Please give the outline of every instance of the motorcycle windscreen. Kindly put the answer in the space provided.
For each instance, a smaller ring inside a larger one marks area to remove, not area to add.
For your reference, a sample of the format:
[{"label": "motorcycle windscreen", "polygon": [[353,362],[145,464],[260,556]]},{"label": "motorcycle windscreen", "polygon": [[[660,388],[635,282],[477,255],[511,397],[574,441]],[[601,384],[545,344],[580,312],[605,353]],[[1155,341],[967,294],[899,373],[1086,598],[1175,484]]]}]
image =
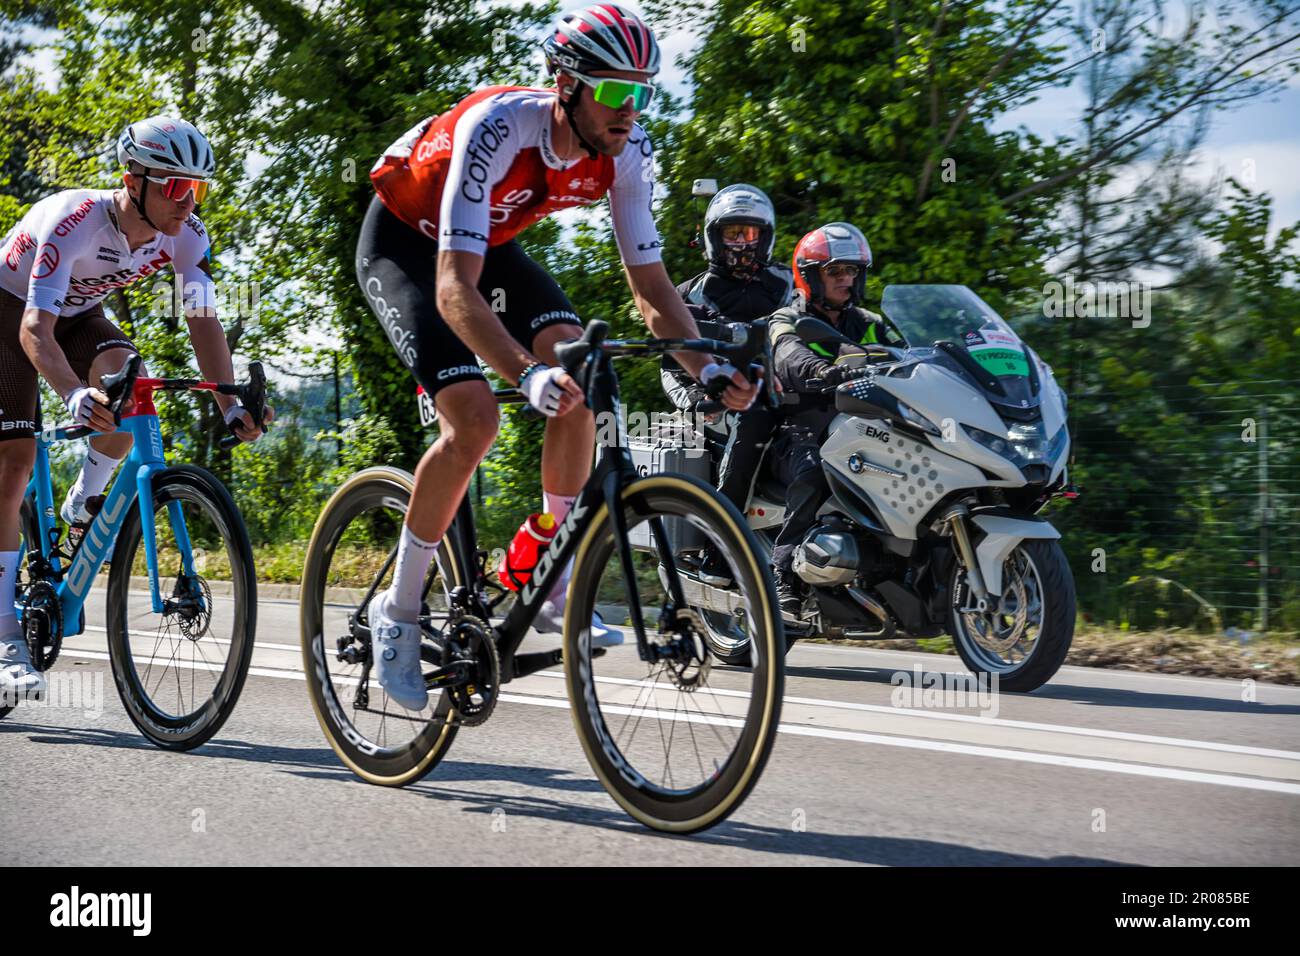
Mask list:
[{"label": "motorcycle windscreen", "polygon": [[997,402],[1023,407],[1037,404],[1037,380],[1031,373],[1028,354],[1018,336],[996,311],[964,285],[891,285],[886,288],[882,297],[882,310],[914,348],[949,343],[965,351],[976,367],[994,377],[997,383],[990,396]]}]

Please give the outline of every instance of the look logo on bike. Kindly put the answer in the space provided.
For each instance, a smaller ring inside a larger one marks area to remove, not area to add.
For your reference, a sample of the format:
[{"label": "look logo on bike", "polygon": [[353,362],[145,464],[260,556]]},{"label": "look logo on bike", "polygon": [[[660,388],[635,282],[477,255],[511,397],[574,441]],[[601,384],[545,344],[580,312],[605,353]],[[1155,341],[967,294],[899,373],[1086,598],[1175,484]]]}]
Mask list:
[{"label": "look logo on bike", "polygon": [[[208,233],[194,210],[207,194],[216,163],[209,141],[191,124],[178,118],[157,116],[128,125],[117,142],[118,159],[126,168],[121,188],[113,190],[64,190],[35,203],[0,242],[0,692],[13,699],[43,692],[46,680],[33,665],[15,610],[15,584],[18,574],[21,504],[34,461],[38,372],[60,395],[77,424],[99,432],[113,432],[116,424],[100,381],[138,351],[127,336],[106,317],[101,302],[113,292],[170,265],[178,287],[185,290],[185,313],[198,364],[205,378],[228,383],[234,379],[230,351],[214,308]],[[97,435],[61,510],[65,522],[84,529],[93,516],[86,503],[99,499],[116,467],[132,448],[130,434]],[[255,440],[262,432],[235,397],[217,395],[228,426],[240,440]]]},{"label": "look logo on bike", "polygon": [[[401,706],[421,710],[429,701],[419,668],[421,590],[432,559],[478,464],[491,448],[498,429],[497,401],[475,357],[515,384],[548,419],[541,465],[543,509],[562,522],[591,470],[596,426],[576,383],[556,362],[555,345],[581,337],[583,323],[551,275],[523,252],[515,237],[528,226],[561,209],[593,204],[608,194],[615,237],[636,305],[653,334],[661,338],[698,336],[697,327],[666,273],[651,209],[654,149],[636,119],[652,100],[661,54],[651,29],[631,12],[607,3],[566,13],[543,45],[555,89],[495,86],[476,91],[444,114],[424,120],[389,147],[370,172],[377,193],[363,222],[356,255],[357,279],[398,355],[436,405],[441,432],[416,469],[414,492],[401,534],[392,584],[370,606],[376,672],[381,685]],[[728,408],[747,409],[760,388],[735,369],[695,352],[681,352],[678,362],[705,385],[720,376],[730,381],[721,399]],[[535,623],[541,631],[561,631],[568,581],[564,574]],[[620,643],[623,637],[596,618],[591,629],[597,646]]]}]

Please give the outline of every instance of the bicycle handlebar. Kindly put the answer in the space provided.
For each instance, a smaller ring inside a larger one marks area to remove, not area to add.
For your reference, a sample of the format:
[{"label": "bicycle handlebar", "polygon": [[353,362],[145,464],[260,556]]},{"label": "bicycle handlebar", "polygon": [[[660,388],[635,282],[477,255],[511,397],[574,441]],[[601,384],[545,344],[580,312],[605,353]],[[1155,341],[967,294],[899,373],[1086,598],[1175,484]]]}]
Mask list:
[{"label": "bicycle handlebar", "polygon": [[[740,332],[740,340],[729,342],[712,338],[675,338],[636,340],[608,340],[608,323],[594,319],[585,329],[582,338],[556,346],[557,361],[570,375],[575,375],[590,355],[599,350],[614,356],[661,354],[674,351],[688,351],[708,353],[724,359],[744,373],[751,383],[763,379],[766,403],[773,408],[779,404],[772,371],[772,360],[766,320],[758,320],[747,325],[735,324],[731,326],[733,335]],[[696,408],[706,415],[726,409],[719,399],[731,382],[729,378],[718,376],[705,388],[712,401],[702,402]]]},{"label": "bicycle handlebar", "polygon": [[[137,385],[150,390],[181,390],[212,391],[237,397],[255,421],[262,421],[263,430],[269,430],[270,425],[264,421],[266,409],[266,378],[261,361],[250,363],[248,381],[244,384],[206,382],[196,379],[140,379],[139,373],[142,360],[139,355],[131,355],[117,372],[104,375],[101,379],[102,389],[109,399],[109,409],[113,412],[115,424],[120,425],[122,410],[128,398],[134,398]],[[64,432],[66,438],[78,438],[96,433],[88,426],[77,425]],[[242,440],[232,434],[219,441],[220,448],[229,448]]]}]

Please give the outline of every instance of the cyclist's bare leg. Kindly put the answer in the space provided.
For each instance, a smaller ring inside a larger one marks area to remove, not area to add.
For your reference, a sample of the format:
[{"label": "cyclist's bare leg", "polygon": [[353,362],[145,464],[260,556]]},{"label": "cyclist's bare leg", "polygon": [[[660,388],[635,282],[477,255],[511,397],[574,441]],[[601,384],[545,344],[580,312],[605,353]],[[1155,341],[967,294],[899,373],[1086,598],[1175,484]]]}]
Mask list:
[{"label": "cyclist's bare leg", "polygon": [[477,465],[490,449],[497,433],[498,413],[496,400],[486,380],[460,382],[441,389],[435,396],[441,434],[422,458],[416,470],[414,489],[399,542],[390,588],[375,597],[369,611],[374,644],[375,677],[388,694],[403,707],[420,711],[427,705],[427,694],[420,676],[418,617],[422,584],[437,550],[437,546],[451,522]]},{"label": "cyclist's bare leg", "polygon": [[406,517],[406,525],[415,536],[427,542],[439,541],[450,525],[475,469],[491,448],[497,434],[499,417],[497,402],[488,383],[482,379],[453,384],[442,389],[435,396],[440,434],[422,458],[415,472],[415,490]]},{"label": "cyclist's bare leg", "polygon": [[[35,440],[30,438],[15,438],[0,441],[0,552],[14,551],[19,547],[20,535],[20,523],[19,518],[21,502],[30,478],[35,458]],[[0,614],[4,613],[4,609],[0,607]]]},{"label": "cyclist's bare leg", "polygon": [[[21,503],[35,460],[35,441],[30,438],[14,438],[0,441],[0,687],[7,690],[33,678],[28,677],[32,669],[26,663],[16,667],[12,664],[6,639],[16,639],[20,631],[14,607],[15,583],[19,568],[20,516]],[[14,653],[22,653],[22,648],[15,647]],[[30,660],[24,656],[22,662]]]},{"label": "cyclist's bare leg", "polygon": [[[120,430],[112,434],[97,436],[89,440],[90,449],[83,460],[77,477],[68,491],[61,513],[66,521],[84,521],[83,507],[87,499],[102,494],[120,461],[129,454],[133,439],[128,431]],[[129,350],[115,348],[106,350],[95,357],[91,364],[87,378],[89,384],[102,389],[102,376],[118,371],[133,353]],[[140,376],[147,376],[147,370],[141,365]]]}]

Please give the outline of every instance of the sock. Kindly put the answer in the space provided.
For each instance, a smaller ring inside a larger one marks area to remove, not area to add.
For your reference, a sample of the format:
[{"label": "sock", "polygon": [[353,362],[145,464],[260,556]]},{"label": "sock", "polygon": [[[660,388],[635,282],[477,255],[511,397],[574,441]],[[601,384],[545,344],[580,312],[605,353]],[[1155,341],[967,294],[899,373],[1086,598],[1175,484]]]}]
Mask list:
[{"label": "sock", "polygon": [[102,494],[121,459],[115,459],[91,447],[83,461],[81,470],[71,492],[72,500],[76,503],[83,503],[87,498]]},{"label": "sock", "polygon": [[19,551],[2,551],[0,555],[0,637],[8,637],[18,633],[19,628],[14,607],[16,579],[19,567]]},{"label": "sock", "polygon": [[576,500],[576,496],[567,496],[543,491],[543,511],[551,513],[555,518],[557,525],[567,516]]},{"label": "sock", "polygon": [[[563,521],[570,511],[577,497],[561,495],[543,490],[543,510],[552,514],[555,518],[557,525]],[[567,597],[567,589],[572,568],[572,560],[566,566],[551,593],[549,598],[558,613],[563,613]]]},{"label": "sock", "polygon": [[395,566],[393,581],[387,592],[389,609],[394,619],[409,622],[417,622],[421,604],[421,596],[426,575],[441,540],[426,542],[412,534],[407,526],[403,524]]}]

